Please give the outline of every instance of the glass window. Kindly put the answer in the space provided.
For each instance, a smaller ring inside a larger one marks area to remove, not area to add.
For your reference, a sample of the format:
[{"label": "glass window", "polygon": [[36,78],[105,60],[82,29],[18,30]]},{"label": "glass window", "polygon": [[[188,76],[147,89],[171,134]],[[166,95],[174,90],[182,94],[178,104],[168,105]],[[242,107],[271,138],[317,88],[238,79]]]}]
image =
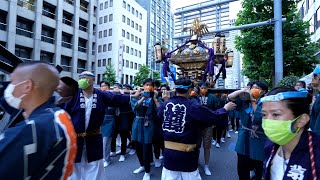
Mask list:
[{"label": "glass window", "polygon": [[141,58],[141,51],[139,51],[139,56],[137,57]]},{"label": "glass window", "polygon": [[104,37],[107,37],[108,33],[107,35],[107,30],[104,30]]},{"label": "glass window", "polygon": [[125,30],[122,30],[122,37],[125,37]]},{"label": "glass window", "polygon": [[100,44],[98,47],[98,53],[102,52],[102,46]]},{"label": "glass window", "polygon": [[133,6],[131,11],[134,16],[135,11],[134,7]]},{"label": "glass window", "polygon": [[142,26],[139,26],[139,32],[142,32]]},{"label": "glass window", "polygon": [[320,8],[318,8],[316,12],[316,29],[320,28]]},{"label": "glass window", "polygon": [[141,46],[141,38],[139,38],[139,43]]},{"label": "glass window", "polygon": [[108,15],[104,16],[104,23],[107,23],[108,21]]},{"label": "glass window", "polygon": [[123,6],[122,4],[123,8],[126,8],[126,1],[123,1]]},{"label": "glass window", "polygon": [[130,54],[133,55],[133,48],[130,49]]},{"label": "glass window", "polygon": [[130,25],[130,20],[131,19],[127,18],[127,25],[131,26]]},{"label": "glass window", "polygon": [[137,63],[134,63],[134,69],[137,70]]},{"label": "glass window", "polygon": [[134,21],[131,21],[131,27],[134,28]]},{"label": "glass window", "polygon": [[138,24],[136,23],[135,25],[135,29],[138,30]]},{"label": "glass window", "polygon": [[133,69],[133,62],[130,62],[130,68]]},{"label": "glass window", "polygon": [[135,43],[138,43],[138,38],[139,37],[135,36]]},{"label": "glass window", "polygon": [[102,63],[103,61],[102,66],[106,66],[106,59],[103,59]]},{"label": "glass window", "polygon": [[137,10],[136,11],[136,17],[138,17],[138,13],[139,14]]},{"label": "glass window", "polygon": [[99,31],[99,38],[102,38],[102,31]]},{"label": "glass window", "polygon": [[140,12],[139,17],[141,20],[142,18],[142,14]]},{"label": "glass window", "polygon": [[108,1],[105,2],[105,7],[103,8],[107,9],[108,7]]},{"label": "glass window", "polygon": [[126,18],[123,14],[122,17],[122,22],[124,22],[125,24]]},{"label": "glass window", "polygon": [[109,29],[109,36],[112,36],[112,29],[113,28]]},{"label": "glass window", "polygon": [[109,22],[113,21],[113,14],[110,14],[109,17]]},{"label": "glass window", "polygon": [[98,67],[101,67],[101,60],[99,58],[98,63]]},{"label": "glass window", "polygon": [[106,52],[107,50],[107,45],[105,43],[103,46],[103,52]]},{"label": "glass window", "polygon": [[127,37],[126,35],[127,39],[130,39],[130,34],[131,33],[127,32]]},{"label": "glass window", "polygon": [[108,64],[110,67],[111,63],[111,58],[108,58]]},{"label": "glass window", "polygon": [[134,36],[135,35],[131,34],[131,41],[134,41]]},{"label": "glass window", "polygon": [[130,61],[126,60],[126,67],[129,67],[129,62]]},{"label": "glass window", "polygon": [[127,9],[130,13],[130,8],[131,8],[130,4],[127,4]]},{"label": "glass window", "polygon": [[108,46],[108,51],[112,51],[112,43],[109,43]]},{"label": "glass window", "polygon": [[103,10],[103,3],[100,3],[100,10]]},{"label": "glass window", "polygon": [[138,52],[135,48],[135,56],[138,56]]},{"label": "glass window", "polygon": [[99,19],[99,24],[102,24],[103,22],[103,18],[101,16]]},{"label": "glass window", "polygon": [[129,53],[129,48],[130,47],[126,46],[126,53],[130,54]]},{"label": "glass window", "polygon": [[108,6],[113,7],[113,0],[110,0],[110,5]]}]

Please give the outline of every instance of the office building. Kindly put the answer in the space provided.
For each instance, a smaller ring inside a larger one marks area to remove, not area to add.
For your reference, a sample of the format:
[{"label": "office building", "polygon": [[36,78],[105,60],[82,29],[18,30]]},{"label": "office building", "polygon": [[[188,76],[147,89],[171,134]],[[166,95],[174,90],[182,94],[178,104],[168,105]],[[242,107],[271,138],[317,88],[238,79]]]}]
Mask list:
[{"label": "office building", "polygon": [[78,79],[78,74],[85,70],[91,71],[95,73],[95,48],[96,40],[95,36],[97,20],[96,16],[97,4],[95,0],[17,0],[13,1],[9,0],[0,0],[0,44],[4,46],[11,52],[26,61],[43,61],[55,65],[61,65],[63,68],[62,76],[69,76]]},{"label": "office building", "polygon": [[132,84],[136,74],[139,70],[141,66],[145,64],[146,54],[147,17],[147,11],[134,0],[99,0],[98,13],[97,42],[97,81],[102,80],[107,66],[112,66],[115,70],[118,82],[125,84]]},{"label": "office building", "polygon": [[143,8],[147,10],[148,19],[147,24],[147,41],[146,46],[147,50],[146,63],[150,67],[152,75],[154,71],[159,72],[161,68],[161,64],[156,64],[154,60],[154,44],[157,42],[161,42],[166,40],[165,46],[170,50],[174,49],[173,48],[172,42],[174,22],[171,7],[171,0],[136,0]]},{"label": "office building", "polygon": [[[314,33],[311,37],[311,41],[316,42],[320,42],[320,1],[318,0],[302,0],[297,6],[301,16],[304,21],[308,21],[310,25],[308,29],[309,34],[310,33]],[[319,59],[320,57],[320,48],[317,54],[316,52],[316,55]]]},{"label": "office building", "polygon": [[[207,25],[209,32],[217,29],[221,29],[229,27],[234,25],[235,20],[230,18],[230,7],[229,3],[218,6],[211,6],[201,9],[201,11],[197,10],[191,11],[184,13],[178,13],[181,11],[189,9],[208,5],[214,3],[214,1],[207,1],[196,4],[179,8],[176,10],[175,21],[175,37],[177,37],[190,34],[189,31],[183,31],[184,28],[191,27],[193,21],[197,18],[202,22],[200,23]],[[224,80],[220,77],[217,82],[216,87],[221,88],[235,89],[240,87],[241,83],[241,76],[240,67],[241,69],[240,60],[240,54],[235,48],[235,38],[239,31],[232,31],[230,32],[220,33],[226,36],[226,47],[234,52],[234,59],[232,68],[227,68],[227,78]],[[210,35],[205,35],[202,39],[209,47],[213,47],[214,34],[208,34]],[[185,38],[175,39],[175,44],[181,43],[185,41]],[[215,71],[217,74],[219,64]]]}]

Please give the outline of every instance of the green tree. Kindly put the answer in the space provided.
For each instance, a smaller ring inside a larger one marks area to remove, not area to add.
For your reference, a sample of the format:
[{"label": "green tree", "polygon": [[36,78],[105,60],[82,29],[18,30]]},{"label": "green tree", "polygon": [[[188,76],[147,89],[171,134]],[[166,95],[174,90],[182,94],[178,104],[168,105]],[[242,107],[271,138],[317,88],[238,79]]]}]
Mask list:
[{"label": "green tree", "polygon": [[[289,1],[282,1],[283,5],[282,12],[283,10],[283,17],[287,18],[286,22],[283,23],[283,34],[284,76],[293,75],[300,77],[311,72],[313,68],[313,64],[317,63],[319,60],[314,57],[314,56],[320,44],[310,43],[310,34],[306,32],[306,31],[309,26],[308,22],[302,21],[300,15],[297,11],[296,4],[299,0],[293,0]],[[241,35],[236,38],[236,48],[244,55],[243,60],[243,74],[250,79],[261,80],[265,80],[270,86],[274,76],[274,26],[264,26],[242,30]],[[239,11],[237,22],[236,20],[236,25],[241,25],[263,21],[273,18],[273,0],[246,0],[242,2],[243,10]]]},{"label": "green tree", "polygon": [[278,84],[277,87],[289,87],[294,88],[295,84],[295,83],[300,79],[296,76],[291,75],[289,76],[284,77]]},{"label": "green tree", "polygon": [[136,73],[136,76],[134,80],[134,85],[139,86],[141,86],[144,80],[148,78],[149,78],[150,74],[150,73],[149,69],[147,65],[142,65],[139,71],[139,72]]},{"label": "green tree", "polygon": [[153,78],[156,80],[161,80],[160,73],[157,71],[155,71],[153,75]]},{"label": "green tree", "polygon": [[106,66],[106,68],[103,79],[108,82],[109,82],[111,86],[116,82],[117,82],[116,77],[116,72],[114,67],[112,66],[114,65],[109,65],[111,66]]}]

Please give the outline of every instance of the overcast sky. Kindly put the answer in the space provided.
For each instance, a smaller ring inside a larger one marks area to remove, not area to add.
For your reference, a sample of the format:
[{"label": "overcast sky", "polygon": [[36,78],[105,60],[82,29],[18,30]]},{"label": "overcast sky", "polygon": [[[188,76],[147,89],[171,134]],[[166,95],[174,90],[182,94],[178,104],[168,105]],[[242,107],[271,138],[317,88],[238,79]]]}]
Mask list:
[{"label": "overcast sky", "polygon": [[[171,6],[174,13],[176,9],[184,6],[188,6],[190,5],[197,4],[199,3],[209,1],[207,0],[171,0]],[[241,4],[240,1],[238,1],[230,3],[230,19],[235,19],[237,14],[241,8]]]}]

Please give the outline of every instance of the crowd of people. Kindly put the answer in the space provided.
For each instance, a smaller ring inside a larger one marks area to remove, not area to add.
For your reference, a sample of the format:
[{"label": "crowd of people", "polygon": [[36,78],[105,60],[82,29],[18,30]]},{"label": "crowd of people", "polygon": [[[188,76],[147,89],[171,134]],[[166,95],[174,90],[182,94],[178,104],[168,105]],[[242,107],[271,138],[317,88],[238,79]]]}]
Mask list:
[{"label": "crowd of people", "polygon": [[[212,174],[209,166],[211,147],[219,148],[230,135],[229,130],[238,134],[235,150],[237,154],[237,171],[240,180],[257,179],[316,179],[320,174],[320,114],[320,97],[316,95],[313,101],[312,95],[306,90],[306,85],[302,80],[296,83],[294,88],[280,87],[270,90],[264,81],[252,81],[243,89],[227,94],[213,94],[208,91],[209,85],[205,82],[195,83],[185,77],[178,78],[173,89],[157,80],[146,78],[140,89],[134,90],[130,85],[117,83],[111,85],[106,81],[99,82],[100,87],[95,89],[95,75],[87,71],[80,73],[78,82],[70,77],[60,78],[57,69],[47,64],[39,62],[35,63],[24,63],[18,66],[11,75],[11,82],[6,89],[0,103],[7,112],[11,114],[14,125],[4,130],[0,136],[0,156],[4,159],[0,163],[0,175],[1,179],[90,179],[106,179],[105,169],[113,162],[111,157],[119,156],[118,163],[125,162],[128,155],[136,155],[140,165],[133,173],[137,174],[144,172],[143,180],[151,179],[151,166],[162,167],[162,180],[201,179],[198,168],[201,147],[203,148],[204,172],[208,177]],[[314,89],[320,90],[320,65],[314,69],[312,85]],[[17,116],[19,110],[22,116]],[[117,145],[121,146],[117,152]]]}]

